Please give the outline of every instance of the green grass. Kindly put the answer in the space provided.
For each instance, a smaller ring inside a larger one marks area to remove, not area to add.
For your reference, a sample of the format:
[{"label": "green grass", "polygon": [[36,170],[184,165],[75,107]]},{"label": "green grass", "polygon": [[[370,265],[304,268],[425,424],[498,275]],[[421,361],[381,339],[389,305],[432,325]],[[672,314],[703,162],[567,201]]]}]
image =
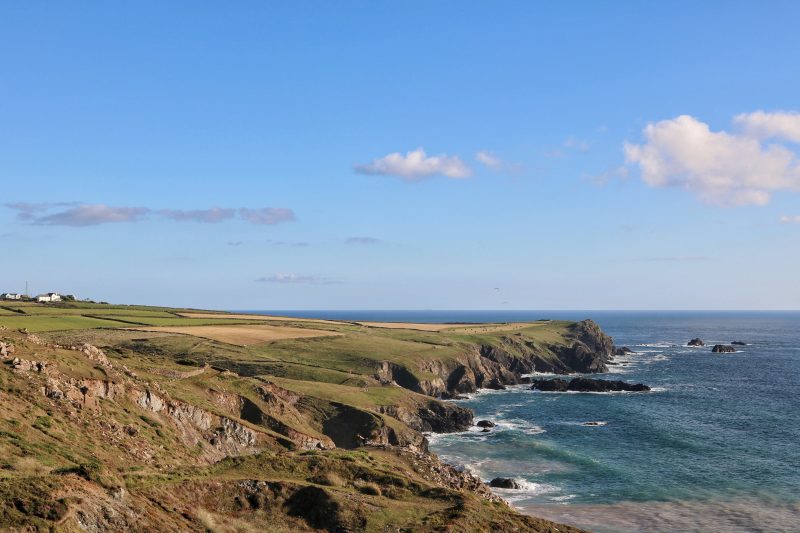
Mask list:
[{"label": "green grass", "polygon": [[47,305],[39,306],[24,306],[26,307],[6,306],[13,309],[18,309],[29,315],[42,316],[68,316],[91,315],[99,315],[155,317],[176,318],[175,314],[165,311],[151,310],[119,309],[99,307],[66,308]]},{"label": "green grass", "polygon": [[12,316],[0,315],[0,326],[4,326],[10,329],[20,329],[24,328],[31,332],[39,332],[69,330],[75,330],[97,328],[120,327],[125,327],[125,324],[111,320],[84,317],[82,316],[25,316],[16,314]]}]

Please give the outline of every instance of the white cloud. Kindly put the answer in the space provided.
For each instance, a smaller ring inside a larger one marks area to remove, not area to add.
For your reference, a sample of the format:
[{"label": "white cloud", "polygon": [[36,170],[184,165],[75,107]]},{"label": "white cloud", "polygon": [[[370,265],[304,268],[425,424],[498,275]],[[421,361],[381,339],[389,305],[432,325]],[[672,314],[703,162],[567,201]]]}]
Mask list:
[{"label": "white cloud", "polygon": [[784,215],[780,217],[780,222],[784,224],[800,224],[800,215],[791,216],[789,215]]},{"label": "white cloud", "polygon": [[397,176],[408,182],[415,182],[432,176],[443,176],[453,179],[462,179],[472,176],[472,171],[458,156],[448,156],[444,154],[436,156],[428,156],[422,147],[416,150],[410,151],[404,155],[398,152],[391,153],[368,164],[355,165],[355,170],[360,173],[372,175],[378,175]]},{"label": "white cloud", "polygon": [[748,136],[760,139],[782,139],[798,143],[800,143],[800,113],[792,112],[776,112],[770,113],[762,111],[756,111],[756,112],[738,115],[734,119],[734,124],[738,126]]},{"label": "white cloud", "polygon": [[286,284],[335,284],[339,282],[327,278],[308,275],[301,275],[290,273],[276,273],[271,275],[259,278],[255,280],[256,282]]},{"label": "white cloud", "polygon": [[495,172],[518,173],[522,170],[522,165],[517,163],[510,163],[504,160],[487,150],[480,150],[475,155],[476,160],[487,168]]},{"label": "white cloud", "polygon": [[482,164],[487,167],[494,170],[499,170],[503,168],[504,164],[503,160],[498,157],[490,152],[485,150],[482,150],[476,153],[475,159]]},{"label": "white cloud", "polygon": [[769,202],[772,194],[778,191],[800,191],[800,164],[796,153],[786,146],[779,144],[765,144],[758,138],[747,133],[712,132],[708,125],[688,115],[683,115],[674,119],[648,124],[644,131],[645,142],[641,144],[624,143],[627,164],[638,165],[644,182],[653,187],[677,187],[685,189],[698,196],[703,202],[719,205],[764,205]]}]

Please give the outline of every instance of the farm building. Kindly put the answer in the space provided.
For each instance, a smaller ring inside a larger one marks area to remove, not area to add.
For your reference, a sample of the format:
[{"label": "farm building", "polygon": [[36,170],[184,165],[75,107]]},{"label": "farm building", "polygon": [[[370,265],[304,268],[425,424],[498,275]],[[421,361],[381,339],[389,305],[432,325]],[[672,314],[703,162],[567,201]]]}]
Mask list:
[{"label": "farm building", "polygon": [[57,293],[47,293],[43,294],[37,295],[36,300],[38,302],[56,302],[61,301],[61,296]]},{"label": "farm building", "polygon": [[22,299],[22,295],[18,293],[2,293],[4,294],[0,295],[0,299],[7,300],[18,300]]}]

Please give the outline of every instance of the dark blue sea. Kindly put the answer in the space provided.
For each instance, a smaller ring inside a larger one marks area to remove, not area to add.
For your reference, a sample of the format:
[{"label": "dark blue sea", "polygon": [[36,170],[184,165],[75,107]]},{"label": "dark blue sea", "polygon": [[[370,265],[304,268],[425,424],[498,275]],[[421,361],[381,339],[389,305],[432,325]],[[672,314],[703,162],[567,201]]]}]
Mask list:
[{"label": "dark blue sea", "polygon": [[[521,386],[502,391],[482,391],[458,402],[475,410],[476,420],[489,419],[499,424],[489,433],[480,433],[477,427],[464,433],[430,436],[432,450],[444,460],[470,470],[485,480],[498,476],[515,478],[524,489],[497,491],[521,511],[597,531],[617,532],[638,531],[800,531],[800,312],[637,312],[369,311],[269,311],[274,314],[335,319],[425,322],[463,322],[593,318],[621,346],[628,346],[637,353],[617,358],[609,373],[594,376],[647,384],[654,390],[646,393],[543,393]],[[686,347],[688,339],[700,337],[710,345],[740,340],[747,344],[731,354],[711,354],[711,347]],[[598,422],[602,425],[584,426],[584,422]]]}]

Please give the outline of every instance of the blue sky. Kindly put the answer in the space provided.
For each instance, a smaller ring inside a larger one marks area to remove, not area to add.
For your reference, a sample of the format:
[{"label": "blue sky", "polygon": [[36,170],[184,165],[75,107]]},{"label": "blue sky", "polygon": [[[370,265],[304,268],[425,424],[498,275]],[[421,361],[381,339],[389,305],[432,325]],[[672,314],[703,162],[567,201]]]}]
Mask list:
[{"label": "blue sky", "polygon": [[16,3],[0,3],[0,213],[0,291],[55,290],[108,301],[241,309],[791,309],[800,308],[800,71],[796,70],[800,5],[788,2],[614,2],[288,2]]}]

